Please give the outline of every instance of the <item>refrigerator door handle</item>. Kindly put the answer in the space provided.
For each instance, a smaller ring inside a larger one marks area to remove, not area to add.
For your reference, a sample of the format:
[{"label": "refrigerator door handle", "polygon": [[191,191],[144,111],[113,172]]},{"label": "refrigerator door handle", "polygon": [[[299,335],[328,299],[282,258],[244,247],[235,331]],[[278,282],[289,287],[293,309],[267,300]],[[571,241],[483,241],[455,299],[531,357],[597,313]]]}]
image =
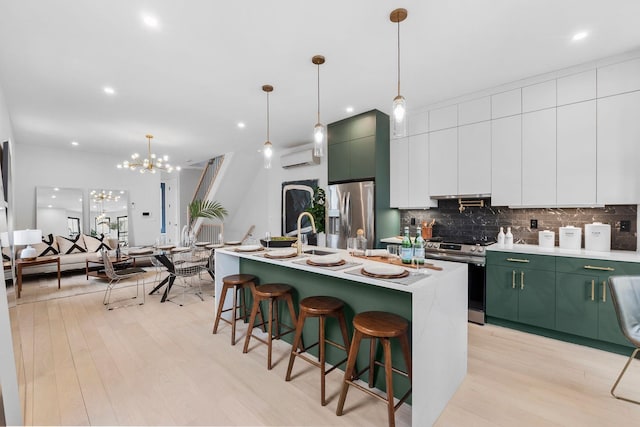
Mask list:
[{"label": "refrigerator door handle", "polygon": [[351,232],[350,213],[350,192],[344,192],[341,199],[340,204],[341,202],[340,210],[341,234],[347,238],[350,236]]}]

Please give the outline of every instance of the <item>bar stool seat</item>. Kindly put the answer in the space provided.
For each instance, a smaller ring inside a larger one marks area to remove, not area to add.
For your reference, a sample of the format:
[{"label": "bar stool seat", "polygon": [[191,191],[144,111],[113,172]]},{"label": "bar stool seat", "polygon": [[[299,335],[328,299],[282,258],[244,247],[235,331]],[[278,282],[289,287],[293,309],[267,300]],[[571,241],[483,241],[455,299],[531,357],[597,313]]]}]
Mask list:
[{"label": "bar stool seat", "polygon": [[[338,416],[342,415],[345,401],[349,386],[353,386],[366,393],[387,403],[388,413],[388,422],[390,427],[395,426],[395,410],[411,395],[411,386],[399,402],[394,406],[393,379],[391,374],[396,373],[409,378],[410,383],[412,378],[412,364],[408,336],[409,322],[402,317],[392,313],[377,311],[358,313],[353,320],[354,334],[350,349],[341,392],[336,412]],[[397,338],[400,343],[407,372],[400,371],[392,366],[390,338]],[[370,339],[369,366],[355,374],[355,364],[362,339]],[[374,369],[376,365],[385,367],[386,396],[379,395],[370,390],[374,384]],[[384,364],[375,360],[376,340],[382,344],[384,353]],[[368,371],[368,389],[355,382],[362,374]]]},{"label": "bar stool seat", "polygon": [[[272,368],[272,339],[279,339],[286,334],[295,332],[295,327],[281,323],[279,318],[278,301],[283,300],[287,303],[290,316],[294,325],[298,323],[294,308],[292,298],[293,288],[289,285],[278,283],[261,285],[256,287],[252,287],[253,300],[253,304],[244,345],[243,353],[247,353],[250,341],[252,337],[268,346],[267,366],[269,370]],[[263,329],[267,324],[267,337],[266,341],[252,332],[253,328],[260,325]],[[261,301],[268,301],[269,305],[267,320],[261,312]],[[260,311],[261,322],[255,326],[255,320]],[[283,324],[286,328],[283,332],[282,328]]]},{"label": "bar stool seat", "polygon": [[[250,315],[246,303],[245,294],[244,290],[248,288],[250,289],[258,283],[257,277],[249,274],[235,274],[226,276],[222,279],[223,285],[217,311],[212,333],[216,335],[220,320],[230,324],[232,328],[231,339],[231,345],[235,345],[236,341],[236,321],[243,320],[246,322]],[[231,308],[223,309],[228,290],[233,290],[233,300]],[[232,311],[231,321],[226,319],[221,314]],[[238,293],[240,293],[240,297],[238,302]],[[240,309],[241,315],[237,316]]]},{"label": "bar stool seat", "polygon": [[[339,366],[347,361],[346,357],[327,370],[325,369],[326,355],[325,343],[345,351],[345,355],[348,353],[349,341],[346,322],[344,312],[344,307],[345,303],[340,299],[328,296],[314,296],[303,299],[299,304],[299,315],[296,327],[296,332],[289,360],[289,363],[285,380],[290,382],[294,360],[299,357],[313,365],[320,368],[321,380],[321,402],[322,406],[326,405],[325,392],[325,376]],[[301,347],[302,332],[306,319],[313,317],[319,317],[319,341],[304,348]],[[344,345],[339,344],[326,338],[325,322],[327,317],[333,317],[337,319],[341,330]],[[319,354],[318,361],[312,359],[303,354],[315,346],[319,346]]]}]

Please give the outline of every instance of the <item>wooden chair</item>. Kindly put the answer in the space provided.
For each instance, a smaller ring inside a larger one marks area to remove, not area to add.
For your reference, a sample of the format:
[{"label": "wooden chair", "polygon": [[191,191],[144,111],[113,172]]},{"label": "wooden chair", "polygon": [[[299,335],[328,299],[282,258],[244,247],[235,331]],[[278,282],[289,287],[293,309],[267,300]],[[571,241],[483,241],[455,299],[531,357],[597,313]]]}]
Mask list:
[{"label": "wooden chair", "polygon": [[[357,314],[353,320],[354,334],[350,349],[341,392],[336,412],[338,416],[342,415],[348,389],[352,386],[378,399],[383,400],[387,405],[389,427],[395,426],[395,410],[411,395],[411,387],[394,406],[393,373],[399,374],[408,377],[411,382],[412,375],[412,365],[408,334],[409,324],[407,320],[402,317],[392,313],[377,311],[370,311]],[[407,372],[400,371],[392,366],[390,338],[399,339]],[[355,367],[357,356],[362,339],[370,339],[369,366],[356,374]],[[385,367],[386,397],[369,390],[374,387],[374,369],[376,365]],[[384,355],[384,364],[375,360],[376,340],[382,344]],[[362,374],[368,371],[368,389],[356,382]]]}]

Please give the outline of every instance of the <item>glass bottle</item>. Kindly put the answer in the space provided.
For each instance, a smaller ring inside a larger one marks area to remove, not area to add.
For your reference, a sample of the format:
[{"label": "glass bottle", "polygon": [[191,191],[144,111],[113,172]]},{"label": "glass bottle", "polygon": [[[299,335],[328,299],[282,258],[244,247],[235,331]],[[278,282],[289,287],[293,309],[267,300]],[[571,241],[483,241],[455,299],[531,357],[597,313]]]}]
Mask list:
[{"label": "glass bottle", "polygon": [[424,264],[425,253],[424,244],[424,240],[421,233],[421,229],[422,228],[418,227],[414,245],[413,248],[413,256],[416,260],[416,264]]},{"label": "glass bottle", "polygon": [[362,229],[358,229],[357,231],[356,244],[356,254],[365,255],[365,253],[367,249],[367,240],[364,236],[364,230]]},{"label": "glass bottle", "polygon": [[411,264],[413,255],[412,244],[410,238],[409,227],[404,227],[404,234],[401,246],[401,259],[403,264]]},{"label": "glass bottle", "polygon": [[513,235],[511,231],[511,227],[507,227],[507,231],[505,235],[505,245],[508,249],[509,248],[513,247],[513,243],[514,239]]},{"label": "glass bottle", "polygon": [[504,227],[501,226],[497,238],[497,244],[500,246],[504,246],[505,242],[505,238]]}]

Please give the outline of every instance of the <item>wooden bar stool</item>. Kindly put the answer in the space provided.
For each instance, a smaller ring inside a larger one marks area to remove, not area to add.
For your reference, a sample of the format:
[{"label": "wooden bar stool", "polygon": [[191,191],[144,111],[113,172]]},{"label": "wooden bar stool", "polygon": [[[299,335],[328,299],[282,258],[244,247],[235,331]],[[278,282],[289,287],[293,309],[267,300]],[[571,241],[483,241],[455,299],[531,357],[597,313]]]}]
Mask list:
[{"label": "wooden bar stool", "polygon": [[[232,328],[231,339],[231,345],[235,345],[236,339],[236,322],[241,319],[246,321],[249,317],[249,313],[247,308],[244,289],[249,288],[253,288],[258,282],[257,276],[247,274],[235,274],[227,276],[222,279],[223,285],[217,311],[212,333],[216,334],[220,320],[230,324]],[[232,307],[224,310],[223,308],[227,293],[231,289],[233,289],[233,298]],[[230,321],[222,317],[222,314],[232,310],[232,316]],[[241,311],[241,315],[237,316],[239,310]],[[240,292],[239,302],[237,297]]]},{"label": "wooden bar stool", "polygon": [[[388,312],[371,311],[357,314],[353,319],[354,335],[351,345],[341,393],[336,412],[338,416],[342,415],[347,393],[349,386],[353,386],[387,403],[388,411],[389,426],[395,426],[395,411],[409,396],[411,392],[411,387],[395,406],[394,400],[392,376],[394,372],[412,379],[411,356],[408,338],[408,321],[402,317]],[[364,372],[369,371],[368,380],[369,389],[373,387],[375,365],[384,366],[386,383],[386,397],[379,395],[355,382]],[[403,372],[392,367],[390,338],[398,338],[402,349],[407,372]],[[355,365],[360,344],[362,339],[371,339],[369,361],[369,366],[365,368],[359,373],[355,373]],[[377,340],[382,343],[384,354],[384,364],[374,360]]]},{"label": "wooden bar stool", "polygon": [[[328,296],[314,296],[303,299],[299,304],[299,315],[296,327],[296,332],[291,351],[286,377],[286,381],[291,381],[291,374],[295,358],[299,357],[315,366],[320,368],[321,380],[321,402],[322,406],[326,405],[325,394],[325,376],[343,363],[347,361],[346,357],[335,365],[325,371],[325,362],[326,358],[325,343],[340,349],[348,353],[349,341],[346,322],[344,314],[344,302],[340,299]],[[319,317],[319,341],[304,348],[301,345],[302,333],[306,318]],[[344,346],[325,338],[325,324],[327,316],[337,318],[342,334]],[[319,361],[316,361],[302,354],[317,345],[319,346]]]},{"label": "wooden bar stool", "polygon": [[[283,324],[287,329],[282,331],[279,317],[278,300],[285,300],[288,306],[291,319],[294,325],[297,324],[297,320],[293,304],[292,295],[293,288],[289,285],[276,283],[277,284],[265,284],[252,288],[253,296],[253,304],[244,346],[243,353],[247,353],[251,336],[268,346],[268,353],[267,366],[269,370],[272,368],[272,339],[278,339],[287,334],[295,331],[295,327]],[[264,319],[264,315],[261,315],[262,319],[261,324],[255,325],[255,320],[258,313],[261,309],[260,303],[267,300],[269,304],[268,316],[268,320]],[[251,332],[255,326],[263,326],[267,323],[267,341],[255,335]],[[274,321],[275,323],[275,332],[274,329]]]}]

